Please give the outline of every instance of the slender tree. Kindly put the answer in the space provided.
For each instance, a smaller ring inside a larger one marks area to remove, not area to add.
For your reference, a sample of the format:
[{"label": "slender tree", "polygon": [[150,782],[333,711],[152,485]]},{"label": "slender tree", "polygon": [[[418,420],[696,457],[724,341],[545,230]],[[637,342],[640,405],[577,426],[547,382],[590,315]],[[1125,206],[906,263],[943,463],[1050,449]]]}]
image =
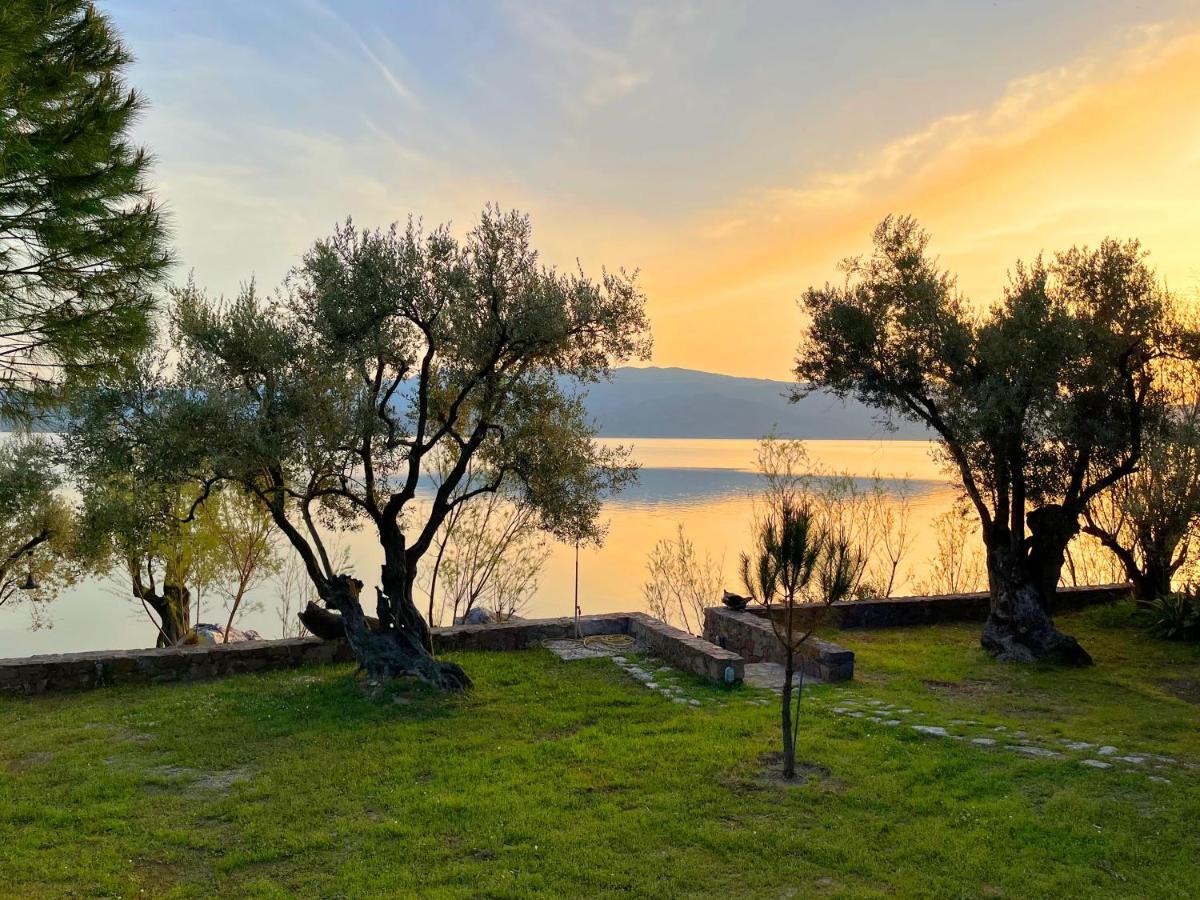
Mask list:
[{"label": "slender tree", "polygon": [[1052,605],[1068,543],[1078,531],[1080,517],[1093,499],[1136,470],[1148,421],[1164,413],[1162,399],[1153,389],[1153,369],[1161,359],[1182,349],[1167,297],[1136,242],[1105,241],[1096,250],[1072,249],[1049,263],[1017,264],[1001,302],[981,314],[973,311],[927,251],[928,237],[911,218],[887,218],[875,230],[873,255],[845,262],[846,284],[808,289],[801,303],[811,318],[797,361],[798,395],[820,386],[878,407],[884,415],[923,422],[937,434],[945,458],[977,515],[986,549],[991,604],[981,643],[998,658],[1027,661],[1047,659],[1076,664],[1091,663],[1086,651],[1052,624]]},{"label": "slender tree", "polygon": [[145,103],[121,78],[131,59],[107,17],[84,0],[8,0],[0,5],[0,414],[27,417],[56,401],[56,391],[78,379],[124,367],[149,338],[155,287],[169,261],[161,213],[147,186],[149,156],[129,141],[129,128]]},{"label": "slender tree", "polygon": [[832,603],[846,599],[851,593],[856,572],[861,568],[863,554],[839,536],[822,530],[813,511],[806,503],[785,492],[758,526],[753,554],[743,553],[740,560],[741,577],[748,593],[767,606],[778,602],[781,614],[770,619],[784,656],[784,680],[781,709],[781,726],[783,749],[783,776],[788,779],[795,777],[795,753],[803,686],[802,674],[794,713],[792,706],[797,654],[822,619],[813,610],[823,612]]},{"label": "slender tree", "polygon": [[[311,248],[274,302],[263,302],[250,287],[230,304],[212,301],[192,286],[177,292],[185,384],[196,387],[178,420],[215,475],[237,482],[258,496],[301,558],[324,604],[341,616],[341,627],[371,679],[410,674],[450,690],[470,683],[460,667],[433,658],[429,628],[413,599],[420,564],[453,509],[479,495],[512,487],[536,510],[541,529],[570,539],[594,530],[602,496],[631,476],[625,455],[597,443],[574,384],[607,376],[611,361],[645,355],[649,346],[643,296],[630,275],[606,272],[598,281],[544,267],[531,246],[529,219],[489,208],[461,243],[444,228],[425,234],[417,224],[381,231],[361,230],[348,223]],[[372,625],[362,611],[362,581],[336,568],[325,549],[328,531],[366,525],[376,534],[383,552]],[[428,497],[417,498],[442,452],[454,459]],[[490,477],[469,490],[458,490],[473,463]]]}]

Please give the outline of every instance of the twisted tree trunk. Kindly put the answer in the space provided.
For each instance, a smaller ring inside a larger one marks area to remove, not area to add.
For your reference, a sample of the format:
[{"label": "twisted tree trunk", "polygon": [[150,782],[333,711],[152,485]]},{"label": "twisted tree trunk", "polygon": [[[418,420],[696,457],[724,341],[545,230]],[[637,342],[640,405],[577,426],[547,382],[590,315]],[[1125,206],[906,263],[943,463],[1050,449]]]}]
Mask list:
[{"label": "twisted tree trunk", "polygon": [[170,584],[164,584],[160,595],[150,589],[139,585],[135,586],[135,593],[142,600],[160,617],[159,632],[156,643],[157,647],[174,646],[184,640],[191,633],[190,614],[190,592],[186,587]]},{"label": "twisted tree trunk", "polygon": [[[340,614],[343,633],[360,665],[372,680],[384,681],[403,676],[415,677],[443,690],[463,691],[472,686],[471,680],[457,664],[437,660],[424,642],[430,639],[428,629],[418,630],[385,623],[381,618],[374,628],[363,612],[360,599],[363,582],[342,574],[329,583],[322,597],[326,605]],[[379,604],[381,611],[385,605],[385,595],[380,591]]]},{"label": "twisted tree trunk", "polygon": [[1068,543],[1077,531],[1077,519],[1058,506],[1046,506],[1031,512],[1027,518],[1031,533],[1026,546],[1015,546],[1010,533],[1003,529],[989,536],[987,554],[990,597],[990,610],[980,639],[984,648],[999,660],[1026,662],[1046,661],[1069,665],[1090,665],[1093,660],[1074,638],[1058,630],[1053,623],[1052,607]]}]

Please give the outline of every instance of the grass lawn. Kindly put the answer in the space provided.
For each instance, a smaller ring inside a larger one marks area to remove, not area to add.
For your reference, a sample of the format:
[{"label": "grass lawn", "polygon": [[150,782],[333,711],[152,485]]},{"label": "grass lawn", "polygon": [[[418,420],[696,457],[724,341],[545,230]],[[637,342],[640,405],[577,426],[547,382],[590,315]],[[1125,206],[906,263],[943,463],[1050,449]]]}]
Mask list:
[{"label": "grass lawn", "polygon": [[[799,753],[808,779],[787,787],[767,775],[763,757],[778,747],[775,695],[746,688],[726,690],[685,682],[700,707],[670,702],[603,660],[563,663],[545,651],[457,656],[478,684],[469,698],[446,698],[409,685],[383,701],[363,697],[346,666],[283,672],[194,685],[120,688],[69,696],[0,700],[0,893],[23,897],[72,895],[279,896],[434,895],[829,895],[1197,897],[1200,889],[1200,649],[1154,641],[1129,628],[1129,609],[1120,606],[1062,618],[1098,661],[1089,671],[1040,670],[992,663],[977,647],[977,625],[839,634],[858,654],[859,680],[807,692]],[[979,735],[1055,749],[1068,740],[1116,746],[1119,755],[1160,754],[1175,762],[1122,762],[1084,750],[1045,758],[970,742]],[[904,722],[890,727],[869,720],[881,701]],[[911,723],[945,726],[963,740],[918,733]],[[1109,769],[1089,768],[1082,759],[1111,760]]]}]

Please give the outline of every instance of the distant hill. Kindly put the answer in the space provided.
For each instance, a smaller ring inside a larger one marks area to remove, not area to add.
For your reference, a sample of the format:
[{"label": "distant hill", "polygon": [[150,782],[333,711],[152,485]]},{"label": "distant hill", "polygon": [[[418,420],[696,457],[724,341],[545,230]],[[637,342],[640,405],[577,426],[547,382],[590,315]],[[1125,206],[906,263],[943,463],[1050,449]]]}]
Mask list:
[{"label": "distant hill", "polygon": [[[774,428],[781,436],[814,439],[929,439],[931,433],[917,424],[905,422],[892,432],[879,423],[876,411],[852,400],[844,402],[826,392],[818,392],[795,404],[786,400],[791,382],[736,377],[679,368],[617,368],[611,381],[588,386],[587,409],[605,436],[654,438],[760,438]],[[34,431],[58,431],[65,426],[61,416],[53,416],[32,426]],[[0,431],[12,431],[12,425],[0,419]]]},{"label": "distant hill", "polygon": [[904,422],[894,433],[879,423],[876,411],[852,401],[844,401],[821,391],[794,405],[785,398],[792,383],[762,379],[742,378],[678,368],[642,368],[624,367],[616,369],[612,381],[589,386],[586,406],[605,436],[683,438],[759,438],[774,428],[781,436],[817,439],[928,439],[930,433],[919,425]]}]

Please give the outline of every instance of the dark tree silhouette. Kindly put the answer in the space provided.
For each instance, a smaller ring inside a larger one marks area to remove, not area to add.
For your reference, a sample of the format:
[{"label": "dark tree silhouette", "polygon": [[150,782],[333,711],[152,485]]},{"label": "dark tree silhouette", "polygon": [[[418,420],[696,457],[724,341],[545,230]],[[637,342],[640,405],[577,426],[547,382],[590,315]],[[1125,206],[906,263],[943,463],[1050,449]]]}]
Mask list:
[{"label": "dark tree silhouette", "polygon": [[1136,242],[1104,241],[1096,250],[1072,249],[1053,259],[1016,266],[1002,300],[985,312],[975,312],[959,294],[954,281],[927,253],[928,237],[911,218],[887,218],[875,229],[873,254],[845,262],[846,283],[807,290],[801,303],[812,319],[797,357],[798,395],[818,385],[876,406],[886,415],[925,423],[938,436],[944,457],[977,514],[986,548],[991,604],[981,643],[999,659],[1089,664],[1091,658],[1078,643],[1054,627],[1051,607],[1068,545],[1089,502],[1136,469],[1147,424],[1164,413],[1163,397],[1154,388],[1154,367],[1184,346],[1168,300]]}]

